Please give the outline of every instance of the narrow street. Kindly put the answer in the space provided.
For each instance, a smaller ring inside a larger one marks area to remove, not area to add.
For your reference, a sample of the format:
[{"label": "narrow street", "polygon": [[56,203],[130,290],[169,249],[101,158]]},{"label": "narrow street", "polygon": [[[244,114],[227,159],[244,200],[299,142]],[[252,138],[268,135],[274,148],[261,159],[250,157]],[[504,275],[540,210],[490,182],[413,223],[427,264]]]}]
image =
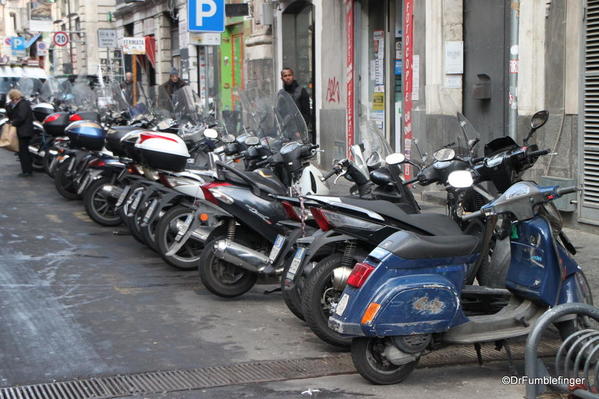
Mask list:
[{"label": "narrow street", "polygon": [[[266,296],[262,285],[239,300],[226,301],[209,294],[201,285],[195,272],[179,272],[164,264],[159,257],[127,235],[125,228],[107,228],[94,224],[86,215],[80,202],[65,200],[57,194],[50,178],[38,172],[30,180],[15,177],[18,168],[13,154],[2,151],[0,155],[0,184],[5,188],[1,193],[0,234],[4,244],[0,250],[0,303],[2,326],[0,333],[0,388],[159,371],[177,371],[199,369],[200,374],[210,377],[208,367],[225,366],[215,371],[222,377],[205,380],[202,391],[180,392],[181,388],[145,391],[156,394],[152,398],[237,397],[290,397],[310,394],[321,397],[339,397],[370,395],[395,398],[398,389],[422,397],[437,397],[441,391],[447,397],[466,398],[479,396],[482,389],[493,397],[522,397],[523,386],[501,385],[501,377],[509,373],[505,361],[476,365],[473,348],[458,348],[423,359],[422,366],[443,366],[420,369],[399,387],[370,385],[354,372],[349,355],[324,344],[287,310],[278,292]],[[488,347],[484,353],[485,360],[505,358]],[[521,354],[521,346],[514,351]]]}]

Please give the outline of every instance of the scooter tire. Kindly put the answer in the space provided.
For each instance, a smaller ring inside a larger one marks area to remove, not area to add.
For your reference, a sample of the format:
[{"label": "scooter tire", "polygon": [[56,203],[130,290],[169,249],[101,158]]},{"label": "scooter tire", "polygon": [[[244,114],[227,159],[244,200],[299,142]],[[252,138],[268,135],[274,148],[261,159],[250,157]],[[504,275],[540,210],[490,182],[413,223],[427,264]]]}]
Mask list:
[{"label": "scooter tire", "polygon": [[56,171],[54,178],[54,183],[58,193],[66,199],[71,200],[79,199],[80,197],[77,193],[77,189],[74,182],[73,178],[67,174],[69,163],[67,160],[60,165]]},{"label": "scooter tire", "polygon": [[492,253],[488,262],[483,262],[478,272],[476,277],[479,283],[479,285],[492,288],[505,288],[505,283],[508,270],[511,263],[511,250],[509,237],[501,239],[497,238],[494,243]]},{"label": "scooter tire", "polygon": [[[213,248],[216,241],[226,238],[224,236],[218,236],[206,243],[205,249],[202,252],[198,267],[201,280],[204,285],[211,293],[224,298],[232,298],[240,296],[247,292],[255,285],[258,275],[250,271],[246,270],[224,261],[215,256]],[[234,281],[228,282],[224,280],[224,272],[233,277]],[[238,238],[235,240],[244,245],[249,245]]]},{"label": "scooter tire", "polygon": [[281,280],[281,291],[284,302],[290,311],[303,322],[305,320],[302,309],[302,297],[303,287],[305,283],[305,276],[303,276],[302,270],[298,269],[296,273],[302,273],[302,275],[296,277],[293,288],[289,289],[285,287],[285,277],[287,274],[291,265],[291,260],[285,266]]},{"label": "scooter tire", "polygon": [[121,218],[115,208],[115,200],[113,204],[108,198],[108,195],[103,192],[102,188],[106,185],[111,183],[111,179],[107,177],[104,177],[92,183],[84,192],[84,196],[83,201],[86,212],[91,219],[102,226],[119,226],[122,222]]},{"label": "scooter tire", "polygon": [[[164,261],[177,269],[186,271],[197,270],[203,248],[200,243],[188,241],[175,255],[168,256],[166,255],[170,248],[170,244],[176,234],[171,226],[179,219],[189,214],[195,212],[188,207],[178,205],[169,209],[160,219],[156,227],[156,240],[158,252]],[[192,254],[191,256],[185,257],[182,254]],[[193,254],[196,249],[200,253]]]},{"label": "scooter tire", "polygon": [[41,172],[45,170],[44,166],[43,159],[38,156],[32,156],[32,169],[35,171]]},{"label": "scooter tire", "polygon": [[335,253],[321,260],[307,278],[302,295],[302,311],[306,322],[313,332],[324,341],[332,345],[344,348],[350,348],[352,337],[340,334],[328,327],[328,322],[329,314],[323,308],[322,299],[328,289],[332,289],[331,284],[331,278],[333,271],[337,268],[341,267],[343,256],[341,253]]},{"label": "scooter tire", "polygon": [[402,365],[394,365],[384,361],[384,356],[379,347],[384,348],[385,342],[385,338],[371,337],[361,337],[353,339],[351,346],[351,354],[353,363],[360,375],[370,382],[377,385],[388,385],[400,383],[408,377],[417,365],[419,359]]}]

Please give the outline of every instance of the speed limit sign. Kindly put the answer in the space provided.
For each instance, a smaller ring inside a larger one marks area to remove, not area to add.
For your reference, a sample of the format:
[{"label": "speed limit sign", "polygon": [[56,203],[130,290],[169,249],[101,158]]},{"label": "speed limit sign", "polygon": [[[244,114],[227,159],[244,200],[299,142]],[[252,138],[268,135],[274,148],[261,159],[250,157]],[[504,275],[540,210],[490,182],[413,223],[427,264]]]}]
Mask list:
[{"label": "speed limit sign", "polygon": [[58,46],[62,47],[67,45],[69,41],[69,38],[66,32],[60,31],[59,32],[55,32],[53,38],[53,43],[57,46]]}]

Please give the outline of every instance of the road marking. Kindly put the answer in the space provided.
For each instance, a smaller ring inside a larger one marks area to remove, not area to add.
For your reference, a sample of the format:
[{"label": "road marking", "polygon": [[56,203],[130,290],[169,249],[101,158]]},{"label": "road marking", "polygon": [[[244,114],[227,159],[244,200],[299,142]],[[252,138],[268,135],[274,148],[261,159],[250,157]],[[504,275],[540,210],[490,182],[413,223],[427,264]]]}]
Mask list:
[{"label": "road marking", "polygon": [[56,223],[63,223],[63,222],[59,217],[58,215],[52,214],[46,214],[46,216],[51,222]]}]

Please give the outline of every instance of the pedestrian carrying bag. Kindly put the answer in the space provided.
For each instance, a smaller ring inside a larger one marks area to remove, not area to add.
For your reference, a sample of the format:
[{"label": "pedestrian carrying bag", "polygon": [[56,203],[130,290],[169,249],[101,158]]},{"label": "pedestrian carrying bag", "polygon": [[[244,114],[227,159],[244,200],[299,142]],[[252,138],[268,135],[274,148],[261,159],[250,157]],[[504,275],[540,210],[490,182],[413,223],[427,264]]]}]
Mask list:
[{"label": "pedestrian carrying bag", "polygon": [[10,151],[18,152],[19,146],[16,128],[8,123],[7,123],[2,127],[2,131],[0,135],[0,148],[4,148]]}]

